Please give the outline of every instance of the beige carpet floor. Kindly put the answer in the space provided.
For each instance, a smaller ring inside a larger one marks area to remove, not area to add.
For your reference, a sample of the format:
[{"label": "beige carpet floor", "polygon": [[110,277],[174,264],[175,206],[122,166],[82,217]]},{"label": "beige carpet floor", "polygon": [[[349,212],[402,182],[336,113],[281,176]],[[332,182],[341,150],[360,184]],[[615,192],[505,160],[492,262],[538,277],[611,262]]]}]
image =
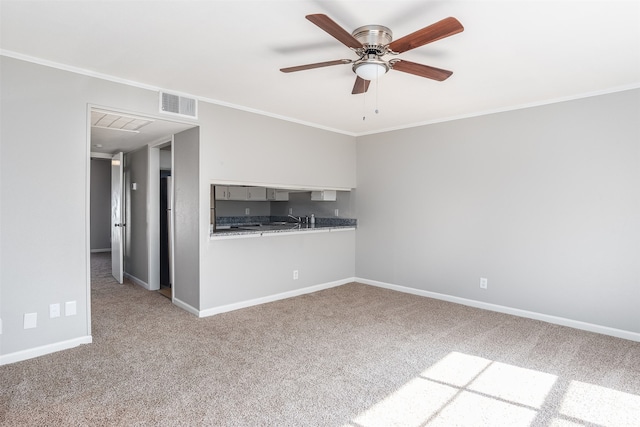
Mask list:
[{"label": "beige carpet floor", "polygon": [[398,426],[637,426],[640,419],[640,343],[354,283],[294,298],[200,319],[187,313],[156,292],[149,292],[128,282],[120,286],[111,279],[108,254],[94,254],[92,281],[93,344],[0,367],[0,424],[4,426],[124,426],[145,425],[178,426],[347,426],[351,427]]}]

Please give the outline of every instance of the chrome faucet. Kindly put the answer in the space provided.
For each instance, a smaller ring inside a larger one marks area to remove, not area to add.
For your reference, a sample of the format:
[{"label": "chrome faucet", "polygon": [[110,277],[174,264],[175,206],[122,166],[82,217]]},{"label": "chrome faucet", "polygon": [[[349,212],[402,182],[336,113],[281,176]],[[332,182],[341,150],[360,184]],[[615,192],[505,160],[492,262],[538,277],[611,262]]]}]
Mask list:
[{"label": "chrome faucet", "polygon": [[296,217],[292,215],[288,215],[288,217],[290,217],[294,219],[294,221],[295,219],[297,223],[301,223],[301,217]]}]

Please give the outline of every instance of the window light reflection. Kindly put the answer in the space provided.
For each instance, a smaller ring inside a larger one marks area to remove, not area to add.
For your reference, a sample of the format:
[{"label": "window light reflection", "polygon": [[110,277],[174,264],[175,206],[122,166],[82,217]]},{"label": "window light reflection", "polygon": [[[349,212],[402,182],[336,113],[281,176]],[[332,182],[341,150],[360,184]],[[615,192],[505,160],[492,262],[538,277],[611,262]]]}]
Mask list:
[{"label": "window light reflection", "polygon": [[600,425],[624,427],[622,426],[640,426],[640,396],[635,395],[592,384],[576,381],[572,381],[565,394],[559,414],[579,420]]}]

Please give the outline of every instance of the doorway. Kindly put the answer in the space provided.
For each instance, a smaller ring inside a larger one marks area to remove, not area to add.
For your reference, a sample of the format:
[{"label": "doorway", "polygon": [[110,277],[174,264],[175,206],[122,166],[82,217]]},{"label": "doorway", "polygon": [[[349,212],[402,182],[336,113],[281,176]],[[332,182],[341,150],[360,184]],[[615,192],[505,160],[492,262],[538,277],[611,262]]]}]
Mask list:
[{"label": "doorway", "polygon": [[[125,206],[126,224],[123,234],[126,260],[123,260],[125,282],[139,285],[148,290],[158,290],[162,287],[170,290],[168,297],[172,298],[173,289],[170,232],[172,219],[170,215],[171,197],[173,189],[171,184],[167,184],[171,179],[173,135],[197,126],[193,124],[176,122],[127,112],[120,112],[100,107],[90,106],[89,141],[92,159],[111,160],[113,153],[123,152],[125,169],[122,187],[123,205]],[[89,241],[93,238],[93,226],[104,223],[104,216],[96,215],[92,211],[90,217]],[[90,165],[90,197],[94,196],[101,184],[105,188],[105,183],[91,178],[93,170]],[[161,190],[163,188],[165,205],[160,206]],[[110,230],[112,224],[102,224]],[[161,229],[165,237],[161,240]],[[130,129],[133,125],[137,126],[135,130]],[[162,286],[159,280],[163,275]]]},{"label": "doorway", "polygon": [[[159,235],[160,245],[160,277],[159,275],[160,286],[159,293],[168,298],[173,300],[172,285],[172,268],[173,264],[172,241],[172,223],[171,219],[172,201],[172,188],[173,184],[170,170],[171,145],[160,148],[160,184],[159,189],[160,197],[159,201],[160,225]],[[169,162],[162,159],[169,156]]]}]

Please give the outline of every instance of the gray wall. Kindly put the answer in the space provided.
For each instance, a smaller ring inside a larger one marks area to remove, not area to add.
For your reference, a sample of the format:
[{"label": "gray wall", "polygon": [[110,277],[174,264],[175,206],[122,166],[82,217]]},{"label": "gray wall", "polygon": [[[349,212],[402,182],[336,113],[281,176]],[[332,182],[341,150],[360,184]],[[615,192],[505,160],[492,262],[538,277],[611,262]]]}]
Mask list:
[{"label": "gray wall", "polygon": [[339,210],[339,218],[356,218],[355,205],[355,200],[356,190],[351,191],[338,191],[336,201],[311,201],[311,192],[290,193],[290,198],[288,202],[273,202],[272,207],[272,215],[281,216],[287,216],[289,208],[293,208],[293,216],[309,216],[313,213],[317,218],[335,218],[334,212],[335,208]]},{"label": "gray wall", "polygon": [[[354,277],[355,230],[347,231],[285,235],[279,234],[274,236],[210,241],[207,250],[208,262],[214,262],[219,268],[202,289],[201,300],[201,310],[213,309],[230,304],[253,300],[278,294],[330,283]],[[292,274],[295,269],[299,272],[299,278],[295,281]]]},{"label": "gray wall", "polygon": [[[125,154],[124,167],[124,193],[126,226],[125,231],[124,269],[125,273],[132,276],[148,285],[149,260],[148,229],[148,201],[149,179],[149,150],[146,146],[135,151]],[[132,189],[132,183],[136,183],[136,190]]]},{"label": "gray wall", "polygon": [[111,250],[111,219],[110,214],[111,192],[111,161],[107,159],[91,159],[91,163],[90,217],[91,225],[90,246],[91,250]]},{"label": "gray wall", "polygon": [[[201,245],[200,310],[206,310],[276,294],[353,277],[355,261],[355,232],[329,233],[324,235],[288,236],[234,240],[209,240],[210,183],[230,182],[279,187],[334,188],[354,188],[356,183],[355,165],[356,161],[355,138],[251,113],[204,103],[198,106],[202,122],[200,138],[201,201]],[[293,281],[291,272],[299,268],[300,280]]]},{"label": "gray wall", "polygon": [[[359,227],[357,237],[356,275],[362,278],[595,324],[640,333],[640,103],[640,90],[630,91],[358,138],[358,199]],[[488,290],[479,289],[479,277],[488,277]]]},{"label": "gray wall", "polygon": [[[357,143],[357,205],[359,231],[258,239],[243,247],[240,240],[209,241],[209,189],[212,182],[228,181],[270,185],[356,188],[356,140],[352,137],[207,103],[199,105],[199,145],[191,139],[176,156],[175,180],[184,171],[183,184],[176,182],[176,203],[182,203],[176,222],[176,245],[185,249],[182,258],[176,256],[176,274],[185,274],[176,285],[176,296],[197,309],[209,309],[354,276],[412,287],[638,332],[640,328],[637,307],[640,271],[639,120],[639,90],[360,138]],[[158,117],[158,93],[0,56],[1,116],[0,137],[0,314],[4,326],[0,339],[0,363],[10,354],[58,349],[90,339],[89,246],[89,182],[88,105]],[[48,304],[77,301],[77,315],[48,319]],[[23,313],[38,312],[38,328],[23,330]],[[481,292],[477,286],[479,275],[489,278],[489,290]],[[288,280],[292,268],[300,268],[300,280]]]},{"label": "gray wall", "polygon": [[[200,308],[200,250],[199,246],[201,231],[199,227],[200,206],[199,199],[199,155],[199,128],[193,128],[174,135],[173,153],[174,157],[174,168],[172,172],[175,197],[173,210],[175,235],[174,246],[174,262],[175,266],[173,287],[174,297],[194,308]],[[208,233],[208,225],[202,229],[202,233]]]},{"label": "gray wall", "polygon": [[216,207],[216,216],[244,216],[246,207],[250,209],[250,216],[269,216],[271,213],[271,202],[265,201],[258,202],[240,201],[219,200],[215,201]]},{"label": "gray wall", "polygon": [[[0,56],[0,80],[2,95],[0,220],[0,315],[4,324],[0,340],[0,364],[15,357],[29,357],[91,340],[89,238],[89,179],[90,163],[88,108],[93,105],[103,108],[158,117],[158,93],[6,57]],[[176,212],[176,255],[176,296],[196,309],[202,306],[200,292],[207,293],[208,307],[277,292],[280,284],[248,282],[243,276],[220,292],[219,273],[230,275],[223,259],[216,259],[217,251],[209,247],[209,187],[212,182],[229,181],[319,187],[355,188],[355,138],[211,104],[200,103],[199,111],[200,141],[186,143],[182,152],[174,146],[177,165],[173,173],[176,183]],[[77,301],[77,315],[48,319],[49,304]],[[332,279],[345,271],[341,266],[331,276],[324,271],[300,280],[295,286]],[[25,330],[22,326],[24,313],[38,312],[38,328]],[[352,244],[341,261],[352,277],[354,254]],[[256,260],[269,250],[264,249],[253,254]],[[226,256],[242,256],[242,252],[228,251]],[[38,126],[33,125],[33,117],[38,117]],[[182,185],[179,181],[180,173],[184,173]],[[65,224],[54,228],[48,224]]]},{"label": "gray wall", "polygon": [[[118,110],[158,115],[158,93],[5,57],[0,55],[1,118],[0,197],[0,312],[3,328],[0,338],[0,362],[7,360],[8,355],[23,355],[27,357],[89,341],[91,337],[89,271],[89,179],[90,163],[88,108],[90,104]],[[77,301],[77,315],[48,318],[49,304],[59,303],[63,306],[66,301]],[[38,313],[37,329],[23,330],[23,315],[32,312]]]}]

